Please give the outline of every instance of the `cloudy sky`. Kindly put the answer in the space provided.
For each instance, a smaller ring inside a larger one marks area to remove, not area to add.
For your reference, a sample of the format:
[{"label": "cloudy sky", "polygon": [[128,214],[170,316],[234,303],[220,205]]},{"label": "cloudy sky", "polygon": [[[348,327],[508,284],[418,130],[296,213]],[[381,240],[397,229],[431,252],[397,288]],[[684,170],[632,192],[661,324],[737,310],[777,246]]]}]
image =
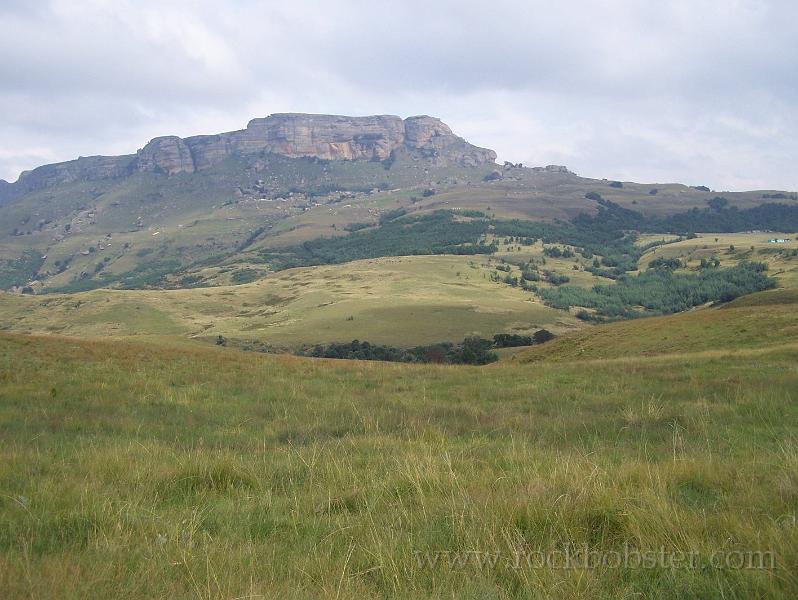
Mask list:
[{"label": "cloudy sky", "polygon": [[82,155],[132,153],[155,135],[212,133],[242,128],[250,118],[277,112],[355,114],[437,115],[470,142],[497,150],[499,158],[532,165],[564,164],[581,175],[648,182],[681,182],[719,189],[798,189],[798,3],[793,0],[586,0],[564,3],[515,0],[511,2],[430,1],[216,0],[0,0],[0,177],[14,182],[21,170]]}]

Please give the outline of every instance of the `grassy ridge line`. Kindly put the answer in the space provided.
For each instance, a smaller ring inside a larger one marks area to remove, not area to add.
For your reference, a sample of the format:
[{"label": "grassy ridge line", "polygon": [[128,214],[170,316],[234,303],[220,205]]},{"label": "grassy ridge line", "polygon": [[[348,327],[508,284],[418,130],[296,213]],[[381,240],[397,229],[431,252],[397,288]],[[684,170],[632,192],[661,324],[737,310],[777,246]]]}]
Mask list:
[{"label": "grassy ridge line", "polygon": [[[603,358],[577,358],[551,357],[548,361],[544,358],[539,360],[525,358],[519,361],[519,364],[530,363],[540,364],[551,363],[569,363],[605,365],[610,366],[614,364],[632,364],[645,362],[645,364],[671,362],[678,363],[688,359],[692,360],[717,359],[728,357],[761,357],[766,355],[798,350],[798,341],[789,343],[775,344],[763,347],[745,348],[734,348],[726,350],[709,350],[687,351],[681,350],[664,353],[636,355],[626,355]],[[518,360],[518,355],[526,353],[527,349],[510,348],[508,352],[498,354],[505,360]]]},{"label": "grassy ridge line", "polygon": [[[127,343],[0,335],[0,585],[5,597],[262,597],[309,598],[553,597],[574,598],[793,597],[798,589],[798,531],[793,524],[798,507],[798,408],[791,399],[798,384],[795,349],[771,350],[759,357],[688,358],[668,364],[640,359],[633,367],[599,364],[500,365],[488,368],[393,365],[240,354],[215,348],[174,349]],[[768,550],[776,556],[776,570],[635,568],[581,570],[515,569],[502,560],[495,568],[419,567],[413,551],[462,550],[509,553],[520,548],[551,550],[567,542],[610,553],[631,544],[642,549],[695,552],[702,564],[717,550]]]},{"label": "grassy ridge line", "polygon": [[519,352],[516,356],[521,362],[568,361],[698,352],[729,349],[752,348],[790,343],[798,339],[798,314],[795,309],[798,293],[794,290],[775,290],[750,295],[723,306],[698,309],[679,314],[598,325],[594,328],[569,333],[541,347]]},{"label": "grassy ridge line", "polygon": [[295,269],[274,274],[249,284],[185,290],[99,290],[69,295],[23,296],[0,294],[0,327],[27,333],[50,333],[78,337],[191,336],[210,342],[219,335],[232,340],[256,340],[282,347],[358,339],[376,343],[409,346],[452,340],[458,341],[472,334],[491,338],[496,332],[536,330],[543,327],[558,332],[578,324],[575,318],[535,301],[523,291],[492,283],[489,279],[490,269],[466,257],[439,256],[370,259],[349,264]]}]

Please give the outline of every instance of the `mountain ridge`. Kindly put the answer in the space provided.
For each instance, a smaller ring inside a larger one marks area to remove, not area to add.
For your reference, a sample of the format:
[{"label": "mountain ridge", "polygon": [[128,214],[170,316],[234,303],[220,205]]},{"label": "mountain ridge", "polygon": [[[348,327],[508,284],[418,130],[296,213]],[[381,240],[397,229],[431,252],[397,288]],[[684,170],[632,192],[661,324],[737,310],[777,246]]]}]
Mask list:
[{"label": "mountain ridge", "polygon": [[423,115],[401,118],[392,114],[361,117],[295,113],[276,113],[263,118],[251,119],[245,129],[209,135],[199,135],[183,138],[171,135],[155,137],[134,154],[80,157],[73,160],[45,165],[23,172],[15,183],[0,181],[0,200],[66,183],[125,178],[137,172],[151,172],[173,175],[205,170],[231,156],[246,156],[264,152],[293,158],[306,157],[328,160],[388,160],[396,150],[405,149],[415,152],[439,165],[454,164],[469,167],[495,162],[496,152],[478,147],[455,135],[449,127],[438,118]]}]

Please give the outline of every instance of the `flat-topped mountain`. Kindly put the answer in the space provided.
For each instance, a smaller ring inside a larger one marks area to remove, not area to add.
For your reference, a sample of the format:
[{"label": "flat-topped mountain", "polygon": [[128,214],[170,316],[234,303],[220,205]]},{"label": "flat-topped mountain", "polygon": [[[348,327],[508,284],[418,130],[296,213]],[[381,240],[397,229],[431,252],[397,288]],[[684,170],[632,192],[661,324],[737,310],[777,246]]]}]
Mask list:
[{"label": "flat-topped mountain", "polygon": [[[22,174],[16,183],[0,182],[0,290],[43,292],[88,290],[99,287],[187,287],[225,284],[295,266],[397,255],[451,253],[462,255],[489,247],[498,234],[492,228],[500,220],[559,223],[608,213],[615,233],[623,238],[623,231],[732,231],[782,229],[798,221],[798,194],[770,190],[730,193],[676,184],[648,184],[581,178],[563,166],[529,167],[508,162],[497,165],[495,152],[467,143],[438,118],[385,116],[354,117],[289,113],[251,120],[245,129],[213,135],[156,137],[135,153],[121,156],[95,156],[39,167]],[[599,227],[584,234],[590,239],[607,234]],[[503,239],[524,237],[511,228]],[[675,218],[667,228],[656,219]]]},{"label": "flat-topped mountain", "polygon": [[94,156],[43,166],[23,173],[16,184],[0,183],[0,195],[14,195],[47,188],[58,184],[125,177],[137,172],[154,172],[170,175],[201,171],[219,163],[231,156],[246,156],[261,153],[275,154],[293,158],[310,157],[326,160],[387,160],[397,150],[406,150],[431,160],[438,166],[455,165],[470,167],[494,162],[497,156],[494,151],[474,146],[452,133],[451,129],[439,119],[427,116],[415,116],[404,119],[390,115],[355,117],[288,113],[253,119],[245,129],[213,135],[202,135],[185,138],[166,136],[153,139],[135,154],[119,156]]}]

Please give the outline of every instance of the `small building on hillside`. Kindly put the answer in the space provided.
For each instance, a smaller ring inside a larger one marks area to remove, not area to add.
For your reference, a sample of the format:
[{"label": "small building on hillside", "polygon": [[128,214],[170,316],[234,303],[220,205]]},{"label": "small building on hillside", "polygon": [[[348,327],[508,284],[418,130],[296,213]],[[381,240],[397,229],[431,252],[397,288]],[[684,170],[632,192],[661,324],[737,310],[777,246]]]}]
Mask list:
[{"label": "small building on hillside", "polygon": [[772,244],[778,244],[785,243],[789,241],[789,238],[773,238],[768,240],[768,242]]}]

